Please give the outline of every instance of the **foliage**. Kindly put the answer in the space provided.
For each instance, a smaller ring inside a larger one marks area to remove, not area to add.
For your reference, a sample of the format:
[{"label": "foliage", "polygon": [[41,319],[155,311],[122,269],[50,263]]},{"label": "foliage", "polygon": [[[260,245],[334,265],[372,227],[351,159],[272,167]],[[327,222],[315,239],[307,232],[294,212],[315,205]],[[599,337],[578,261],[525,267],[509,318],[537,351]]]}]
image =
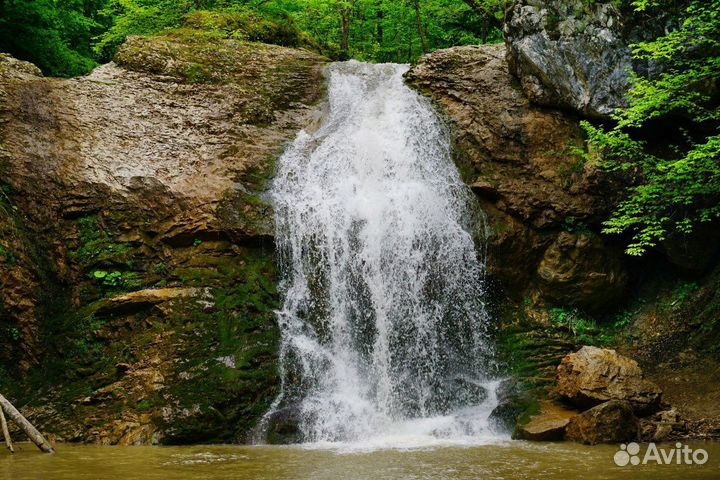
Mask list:
[{"label": "foliage", "polygon": [[97,280],[102,286],[109,287],[133,287],[137,285],[137,279],[133,272],[125,273],[118,271],[108,272],[101,270],[93,271],[93,278]]},{"label": "foliage", "polygon": [[[688,5],[679,28],[653,41],[633,45],[633,53],[636,59],[649,62],[659,74],[633,77],[628,107],[616,113],[616,126],[609,130],[584,123],[589,139],[590,148],[603,155],[607,169],[627,172],[639,180],[605,225],[605,233],[630,234],[632,238],[626,250],[630,255],[641,255],[669,236],[674,234],[689,235],[700,223],[714,221],[720,216],[720,123],[718,83],[720,79],[720,0],[687,0]],[[660,146],[663,139],[648,137],[648,131],[657,127],[661,122],[671,124],[676,135],[668,144]],[[660,7],[663,2],[646,0],[635,0],[634,4],[639,11]]]},{"label": "foliage", "polygon": [[70,256],[82,266],[86,268],[95,265],[120,265],[128,267],[132,267],[132,261],[130,257],[131,247],[128,243],[116,243],[100,226],[97,216],[92,215],[80,218],[78,222],[79,226],[79,236],[77,248],[70,252]]},{"label": "foliage", "polygon": [[617,335],[621,333],[631,322],[632,318],[632,313],[628,311],[622,312],[609,322],[605,322],[598,324],[595,320],[587,319],[576,309],[553,308],[549,310],[551,324],[568,330],[572,334],[574,341],[578,344],[598,346],[610,346],[615,343]]},{"label": "foliage", "polygon": [[240,40],[257,41],[294,47],[301,46],[318,50],[334,59],[354,58],[371,61],[409,62],[426,52],[455,45],[499,41],[502,37],[501,28],[505,0],[166,0],[0,0],[0,50],[37,64],[47,75],[72,76],[88,73],[98,62],[109,61],[127,37],[133,35],[151,35],[182,27],[214,31]]},{"label": "foliage", "polygon": [[60,76],[72,76],[86,73],[96,65],[91,46],[94,38],[108,27],[107,20],[102,18],[99,13],[106,0],[0,0],[0,51],[8,52],[19,58],[31,61],[41,68],[46,74]]}]

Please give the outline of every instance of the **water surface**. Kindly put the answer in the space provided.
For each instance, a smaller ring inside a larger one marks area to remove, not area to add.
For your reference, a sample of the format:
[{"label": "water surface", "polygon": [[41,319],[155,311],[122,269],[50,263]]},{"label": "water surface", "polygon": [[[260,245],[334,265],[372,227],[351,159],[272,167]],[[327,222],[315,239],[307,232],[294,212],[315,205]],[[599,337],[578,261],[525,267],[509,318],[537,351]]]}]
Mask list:
[{"label": "water surface", "polygon": [[619,467],[612,462],[617,446],[600,446],[590,447],[568,443],[535,443],[514,441],[499,444],[464,448],[452,447],[421,450],[379,450],[370,452],[302,447],[230,446],[150,447],[106,447],[59,445],[55,455],[44,455],[27,443],[13,457],[6,451],[0,451],[0,479],[7,480],[101,480],[165,479],[182,480],[196,479],[291,480],[357,479],[362,480],[481,479],[614,480],[618,479],[667,480],[720,479],[720,443],[693,443],[691,447],[707,449],[710,460],[704,465],[646,465]]}]

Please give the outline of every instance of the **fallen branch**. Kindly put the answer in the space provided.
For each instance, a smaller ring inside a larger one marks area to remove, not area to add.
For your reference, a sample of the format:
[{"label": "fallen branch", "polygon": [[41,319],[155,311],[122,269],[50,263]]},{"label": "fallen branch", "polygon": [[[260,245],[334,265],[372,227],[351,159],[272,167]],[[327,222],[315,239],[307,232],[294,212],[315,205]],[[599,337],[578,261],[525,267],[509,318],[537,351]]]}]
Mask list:
[{"label": "fallen branch", "polygon": [[14,454],[14,450],[11,439],[6,419],[2,408],[0,406],[0,425],[2,429],[3,436],[5,440],[6,445],[9,451]]},{"label": "fallen branch", "polygon": [[0,393],[0,408],[3,409],[10,419],[16,423],[24,432],[33,443],[42,451],[46,453],[54,453],[54,450],[38,430],[4,397]]}]

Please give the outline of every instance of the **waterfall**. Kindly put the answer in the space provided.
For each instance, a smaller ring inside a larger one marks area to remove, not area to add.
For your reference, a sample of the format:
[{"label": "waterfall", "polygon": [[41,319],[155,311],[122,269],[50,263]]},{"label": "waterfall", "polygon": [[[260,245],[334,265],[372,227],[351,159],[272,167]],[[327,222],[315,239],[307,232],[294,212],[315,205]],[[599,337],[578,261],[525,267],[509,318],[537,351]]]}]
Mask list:
[{"label": "waterfall", "polygon": [[492,350],[487,339],[488,316],[484,304],[484,256],[476,250],[475,234],[483,231],[483,218],[452,162],[449,135],[428,101],[404,85],[402,75],[409,67],[396,64],[368,64],[352,61],[329,66],[329,104],[324,123],[314,132],[301,132],[280,159],[271,194],[276,216],[276,238],[280,259],[284,303],[277,315],[282,334],[280,353],[282,390],[270,413],[294,405],[299,412],[299,425],[303,440],[310,443],[365,442],[391,446],[411,446],[415,443],[481,439],[492,435],[486,419],[496,402],[491,378]]}]

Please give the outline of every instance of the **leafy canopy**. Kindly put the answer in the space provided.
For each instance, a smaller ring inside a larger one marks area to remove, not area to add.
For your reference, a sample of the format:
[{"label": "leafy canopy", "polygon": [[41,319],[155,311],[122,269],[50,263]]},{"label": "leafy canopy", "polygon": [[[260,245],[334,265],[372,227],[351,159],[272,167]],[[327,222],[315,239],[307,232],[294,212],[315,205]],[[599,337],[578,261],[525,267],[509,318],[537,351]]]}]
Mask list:
[{"label": "leafy canopy", "polygon": [[[628,107],[616,113],[616,127],[610,130],[584,123],[591,148],[600,153],[609,169],[629,171],[641,179],[605,224],[605,233],[628,234],[632,237],[626,251],[631,255],[641,255],[670,235],[692,233],[700,223],[715,221],[720,215],[720,93],[720,0],[689,0],[678,28],[657,40],[632,46],[635,58],[649,63],[659,74],[644,76],[633,75]],[[669,144],[651,133],[660,123],[671,124],[677,134]],[[663,0],[636,0],[632,3],[639,11],[663,7]]]},{"label": "leafy canopy", "polygon": [[86,73],[98,63],[110,60],[119,46],[130,35],[150,35],[183,26],[198,14],[207,13],[250,19],[237,33],[236,37],[285,44],[290,39],[303,38],[302,46],[311,46],[334,59],[354,58],[370,61],[410,62],[426,52],[455,45],[500,41],[505,0],[0,0],[0,50],[37,64],[47,75],[72,76]]}]

